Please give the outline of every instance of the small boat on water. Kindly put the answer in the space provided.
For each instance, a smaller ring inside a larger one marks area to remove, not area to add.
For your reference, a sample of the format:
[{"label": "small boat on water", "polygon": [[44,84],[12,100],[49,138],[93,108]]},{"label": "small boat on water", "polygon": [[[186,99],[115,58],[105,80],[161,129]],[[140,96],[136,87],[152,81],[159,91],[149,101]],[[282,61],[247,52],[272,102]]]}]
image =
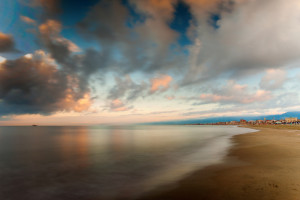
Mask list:
[{"label": "small boat on water", "polygon": [[34,127],[39,126],[37,125],[33,124],[35,125],[31,125]]}]

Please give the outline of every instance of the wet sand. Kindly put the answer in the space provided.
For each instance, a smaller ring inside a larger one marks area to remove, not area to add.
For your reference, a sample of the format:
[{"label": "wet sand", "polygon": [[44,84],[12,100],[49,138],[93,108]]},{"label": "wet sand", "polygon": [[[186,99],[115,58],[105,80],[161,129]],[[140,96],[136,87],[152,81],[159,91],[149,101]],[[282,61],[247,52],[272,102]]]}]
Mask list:
[{"label": "wet sand", "polygon": [[261,131],[258,132],[238,135],[232,138],[234,145],[225,159],[223,164],[214,165],[198,171],[182,180],[176,185],[171,188],[162,188],[141,198],[147,200],[153,199],[158,200],[174,200],[178,199],[183,200],[261,200],[293,200],[300,199],[300,131],[297,127],[292,129],[287,129],[283,126],[279,128],[278,126],[264,128],[264,127],[252,127]]}]

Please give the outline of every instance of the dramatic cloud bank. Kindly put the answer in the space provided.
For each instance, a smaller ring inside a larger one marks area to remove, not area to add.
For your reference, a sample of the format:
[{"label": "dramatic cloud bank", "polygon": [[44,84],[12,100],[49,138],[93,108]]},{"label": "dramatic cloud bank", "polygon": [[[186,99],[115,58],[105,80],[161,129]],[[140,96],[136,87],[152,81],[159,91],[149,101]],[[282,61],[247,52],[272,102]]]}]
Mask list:
[{"label": "dramatic cloud bank", "polygon": [[[21,10],[14,19],[18,19],[18,28],[0,29],[0,115],[29,114],[40,114],[47,115],[59,112],[79,112],[90,111],[93,107],[93,113],[121,113],[134,114],[146,112],[175,113],[179,116],[215,113],[217,109],[226,112],[237,112],[241,110],[266,109],[294,108],[299,102],[297,88],[298,83],[300,58],[300,5],[298,0],[160,0],[111,0],[72,2],[61,0],[39,0],[29,1],[25,0],[20,2]],[[293,103],[288,103],[289,97],[293,99]]]},{"label": "dramatic cloud bank", "polygon": [[33,55],[28,55],[16,60],[7,60],[0,63],[0,115],[13,114],[38,113],[47,114],[57,111],[69,111],[73,110],[79,112],[88,109],[91,104],[88,91],[83,92],[78,89],[78,77],[73,77],[63,71],[58,70],[56,66],[51,64],[52,59],[48,57],[42,52],[37,52]]}]

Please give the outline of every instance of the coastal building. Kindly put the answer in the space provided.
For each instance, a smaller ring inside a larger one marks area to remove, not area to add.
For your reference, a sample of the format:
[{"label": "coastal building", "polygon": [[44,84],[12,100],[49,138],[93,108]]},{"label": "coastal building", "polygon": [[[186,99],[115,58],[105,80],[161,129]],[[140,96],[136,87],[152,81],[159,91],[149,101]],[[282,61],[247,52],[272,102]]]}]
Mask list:
[{"label": "coastal building", "polygon": [[286,118],[285,119],[286,123],[290,123],[297,122],[298,121],[297,117],[288,117]]},{"label": "coastal building", "polygon": [[264,122],[264,120],[256,120],[256,124],[263,124]]},{"label": "coastal building", "polygon": [[274,124],[274,121],[272,120],[266,120],[265,123],[268,124]]},{"label": "coastal building", "polygon": [[249,120],[248,123],[253,125],[254,123],[255,125],[255,120]]},{"label": "coastal building", "polygon": [[242,119],[240,119],[240,124],[246,124],[248,122],[246,120]]},{"label": "coastal building", "polygon": [[297,117],[289,117],[284,119],[278,120],[273,119],[271,120],[267,120],[265,117],[264,120],[252,120],[246,121],[248,120],[241,119],[238,121],[232,121],[222,122],[208,123],[208,125],[247,125],[245,124],[254,125],[271,125],[288,124],[300,124],[300,119],[299,121]]}]

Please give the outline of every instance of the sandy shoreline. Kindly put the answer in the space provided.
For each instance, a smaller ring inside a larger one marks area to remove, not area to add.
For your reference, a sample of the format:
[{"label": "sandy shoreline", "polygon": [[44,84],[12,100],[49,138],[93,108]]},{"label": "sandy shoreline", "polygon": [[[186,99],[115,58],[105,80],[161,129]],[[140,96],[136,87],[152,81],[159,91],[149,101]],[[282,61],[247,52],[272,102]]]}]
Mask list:
[{"label": "sandy shoreline", "polygon": [[237,135],[232,138],[234,145],[230,151],[223,164],[214,165],[198,171],[186,178],[182,180],[173,188],[167,190],[154,192],[145,196],[140,199],[183,199],[187,200],[189,199],[222,200],[226,199],[251,200],[273,199],[274,200],[295,200],[300,198],[300,130],[267,128],[257,127],[250,127],[261,131],[241,135]]}]

